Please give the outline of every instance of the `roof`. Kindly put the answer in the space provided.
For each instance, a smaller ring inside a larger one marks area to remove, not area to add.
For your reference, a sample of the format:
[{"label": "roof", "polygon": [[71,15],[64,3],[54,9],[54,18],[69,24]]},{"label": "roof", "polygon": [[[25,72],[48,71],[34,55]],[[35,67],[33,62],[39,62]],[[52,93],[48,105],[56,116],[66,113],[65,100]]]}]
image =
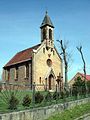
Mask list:
[{"label": "roof", "polygon": [[54,28],[54,27],[49,16],[48,15],[46,10],[46,14],[40,27],[41,28],[46,25],[48,25]]},{"label": "roof", "polygon": [[4,66],[4,68],[12,65],[26,61],[31,59],[32,57],[32,52],[34,48],[36,51],[41,44],[39,44],[37,45],[32,47],[19,52]]},{"label": "roof", "polygon": [[[90,81],[90,75],[86,75],[86,80]],[[84,74],[80,73],[79,73],[83,78],[84,76]]]},{"label": "roof", "polygon": [[[77,75],[84,77],[84,74],[79,72],[77,72],[77,74],[68,82],[70,83],[75,79]],[[90,81],[90,75],[86,75],[86,80],[89,81]]]}]

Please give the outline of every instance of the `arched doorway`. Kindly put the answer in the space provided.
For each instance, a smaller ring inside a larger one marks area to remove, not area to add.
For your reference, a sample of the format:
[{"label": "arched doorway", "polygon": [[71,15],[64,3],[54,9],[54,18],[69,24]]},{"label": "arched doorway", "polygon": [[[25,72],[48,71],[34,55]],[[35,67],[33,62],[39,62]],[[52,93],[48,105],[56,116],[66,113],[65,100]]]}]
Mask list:
[{"label": "arched doorway", "polygon": [[51,90],[53,86],[52,87],[54,79],[54,78],[52,74],[50,74],[49,77],[49,90]]}]

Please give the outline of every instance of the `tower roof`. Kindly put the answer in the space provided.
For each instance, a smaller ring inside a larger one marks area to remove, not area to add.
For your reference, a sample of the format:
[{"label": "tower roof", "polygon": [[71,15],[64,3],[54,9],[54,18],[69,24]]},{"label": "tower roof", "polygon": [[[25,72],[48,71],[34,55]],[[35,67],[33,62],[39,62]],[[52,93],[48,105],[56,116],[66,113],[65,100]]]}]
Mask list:
[{"label": "tower roof", "polygon": [[40,27],[41,28],[46,25],[48,25],[54,28],[54,27],[49,16],[48,15],[47,10],[46,13],[42,23]]}]

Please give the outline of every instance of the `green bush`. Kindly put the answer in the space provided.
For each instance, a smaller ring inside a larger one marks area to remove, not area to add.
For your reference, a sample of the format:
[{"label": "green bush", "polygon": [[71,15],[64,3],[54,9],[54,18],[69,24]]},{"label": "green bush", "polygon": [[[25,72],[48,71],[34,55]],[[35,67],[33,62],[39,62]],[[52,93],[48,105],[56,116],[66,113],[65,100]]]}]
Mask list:
[{"label": "green bush", "polygon": [[77,97],[78,93],[78,90],[76,86],[75,85],[72,89],[72,95]]},{"label": "green bush", "polygon": [[50,101],[52,100],[52,94],[49,92],[48,92],[45,97],[45,100]]},{"label": "green bush", "polygon": [[53,94],[53,98],[54,100],[59,99],[59,93],[58,92],[54,92]]},{"label": "green bush", "polygon": [[17,109],[17,107],[19,103],[19,101],[14,94],[13,92],[11,95],[11,97],[8,102],[9,104],[8,103],[9,107],[7,107],[11,110],[13,110]]},{"label": "green bush", "polygon": [[39,93],[41,92],[36,92],[35,95],[35,103],[41,103],[42,102],[44,98],[42,94]]},{"label": "green bush", "polygon": [[25,107],[29,107],[31,102],[31,99],[28,94],[23,98],[23,103],[21,104]]},{"label": "green bush", "polygon": [[66,96],[65,95],[64,91],[61,91],[60,96],[61,100],[62,99]]},{"label": "green bush", "polygon": [[66,90],[65,93],[65,97],[69,97],[70,94],[69,90]]}]

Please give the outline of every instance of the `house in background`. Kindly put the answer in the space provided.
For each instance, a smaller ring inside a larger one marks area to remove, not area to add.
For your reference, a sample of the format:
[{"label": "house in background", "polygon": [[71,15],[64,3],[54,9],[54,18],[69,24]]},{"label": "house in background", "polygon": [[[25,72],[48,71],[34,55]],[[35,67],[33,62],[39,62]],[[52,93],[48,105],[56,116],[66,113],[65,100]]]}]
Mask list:
[{"label": "house in background", "polygon": [[[76,79],[78,78],[76,77],[80,77],[83,81],[85,77],[83,76],[85,75],[79,72],[69,81],[68,85],[69,83],[69,86],[72,86],[74,84],[75,80]],[[90,75],[86,75],[86,81],[90,81]]]},{"label": "house in background", "polygon": [[44,88],[42,85],[47,85],[47,89],[50,90],[55,90],[55,87],[57,83],[57,78],[61,78],[61,76],[63,76],[62,64],[62,60],[55,47],[54,42],[54,27],[49,16],[48,15],[46,11],[46,13],[42,23],[40,27],[41,33],[41,43],[30,48],[24,50],[16,54],[3,68],[3,81],[6,82],[22,84],[22,83],[26,84],[30,84],[32,90],[32,85],[35,81],[35,84],[39,84],[40,85],[38,90],[43,90]]}]

